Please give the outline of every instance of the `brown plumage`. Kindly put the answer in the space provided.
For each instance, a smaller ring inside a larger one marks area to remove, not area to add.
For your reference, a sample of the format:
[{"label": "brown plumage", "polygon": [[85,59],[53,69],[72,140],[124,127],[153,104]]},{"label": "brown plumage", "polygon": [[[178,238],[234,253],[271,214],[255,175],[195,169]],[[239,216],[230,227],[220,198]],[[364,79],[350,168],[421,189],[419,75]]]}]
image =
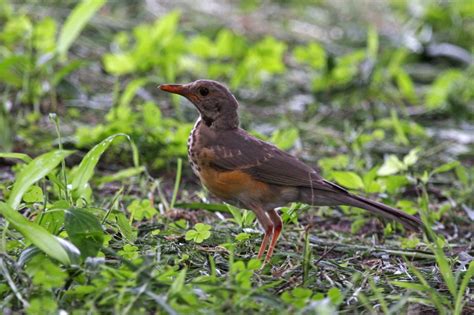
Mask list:
[{"label": "brown plumage", "polygon": [[188,153],[193,170],[207,189],[216,196],[227,202],[250,209],[254,212],[265,233],[258,255],[260,259],[270,241],[265,261],[270,259],[282,227],[282,221],[274,209],[292,202],[301,202],[318,206],[349,205],[367,210],[375,214],[399,221],[408,228],[416,230],[422,225],[419,219],[404,212],[376,201],[352,194],[345,189],[324,179],[312,168],[291,155],[271,144],[255,138],[239,127],[238,106],[237,100],[225,86],[215,81],[207,80],[199,80],[185,85],[160,85],[161,89],[168,92],[179,94],[189,99],[201,114],[188,140]]}]

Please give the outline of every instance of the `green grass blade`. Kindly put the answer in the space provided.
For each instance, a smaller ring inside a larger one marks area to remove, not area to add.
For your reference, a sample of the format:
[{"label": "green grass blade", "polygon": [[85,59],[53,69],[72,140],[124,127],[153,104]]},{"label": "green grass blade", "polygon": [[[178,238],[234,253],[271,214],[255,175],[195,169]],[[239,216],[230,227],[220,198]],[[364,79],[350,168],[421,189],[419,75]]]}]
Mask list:
[{"label": "green grass blade", "polygon": [[463,304],[464,291],[465,291],[470,281],[474,276],[474,261],[471,261],[469,265],[468,269],[466,272],[459,288],[458,294],[456,298],[455,307],[454,313],[455,315],[462,314]]},{"label": "green grass blade", "polygon": [[441,274],[450,292],[454,299],[457,297],[457,286],[455,277],[453,271],[452,273],[451,265],[446,255],[443,250],[440,240],[436,239],[434,243],[433,250],[435,254],[436,262],[439,268]]},{"label": "green grass blade", "polygon": [[[0,201],[0,212],[11,225],[27,239],[36,246],[48,255],[66,265],[71,265],[71,257],[75,257],[79,254],[79,250],[67,241],[58,238],[51,234],[44,228],[33,222],[28,221],[28,220],[6,203]],[[62,246],[65,241],[68,246]]]},{"label": "green grass blade", "polygon": [[92,177],[94,173],[94,170],[99,160],[102,155],[109,147],[116,137],[126,137],[131,143],[131,140],[128,135],[124,134],[115,134],[105,139],[101,142],[93,147],[84,157],[78,167],[72,172],[71,177],[71,189],[75,192],[77,197],[79,197],[83,195],[88,186],[88,182]]},{"label": "green grass blade", "polygon": [[104,176],[97,180],[97,184],[102,185],[109,182],[118,181],[135,176],[145,171],[145,166],[140,166],[142,167],[137,167],[127,168],[117,172],[111,175],[108,175]]},{"label": "green grass blade", "polygon": [[175,204],[178,192],[181,179],[182,171],[182,159],[180,158],[178,158],[177,166],[177,170],[173,192],[172,199],[170,204],[170,208],[173,209]]},{"label": "green grass blade", "polygon": [[0,153],[0,158],[13,159],[19,159],[26,163],[28,163],[32,161],[32,160],[28,155],[21,153],[7,152],[3,152],[5,153]]},{"label": "green grass blade", "polygon": [[87,23],[100,8],[105,4],[106,0],[83,0],[76,6],[66,20],[62,28],[58,39],[57,46],[57,52],[63,59],[72,44],[76,39],[79,35],[82,30]]},{"label": "green grass blade", "polygon": [[20,172],[17,177],[8,201],[8,203],[12,208],[16,209],[20,203],[23,195],[33,184],[45,176],[58,166],[60,162],[74,151],[56,150],[44,154],[36,158],[26,165]]}]

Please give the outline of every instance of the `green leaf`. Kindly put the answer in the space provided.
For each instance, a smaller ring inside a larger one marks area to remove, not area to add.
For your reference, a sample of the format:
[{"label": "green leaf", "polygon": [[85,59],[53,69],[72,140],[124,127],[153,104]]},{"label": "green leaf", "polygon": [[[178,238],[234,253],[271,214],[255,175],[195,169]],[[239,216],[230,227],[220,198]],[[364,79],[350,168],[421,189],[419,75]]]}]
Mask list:
[{"label": "green leaf", "polygon": [[109,175],[101,177],[97,182],[101,185],[107,183],[115,181],[119,181],[123,179],[130,178],[139,174],[145,171],[145,167],[143,166],[139,166],[141,167],[137,167],[127,168]]},{"label": "green leaf", "polygon": [[463,165],[459,164],[455,169],[456,176],[457,176],[460,182],[465,186],[467,186],[469,181],[469,177],[468,173],[466,169]]},{"label": "green leaf", "polygon": [[115,215],[116,221],[119,228],[120,232],[124,238],[133,243],[137,238],[137,233],[132,230],[132,227],[126,217],[124,213],[120,212],[116,212]]},{"label": "green leaf", "polygon": [[44,154],[36,158],[26,165],[20,172],[17,177],[8,201],[8,203],[12,208],[16,209],[20,203],[25,192],[36,182],[45,176],[57,167],[60,162],[74,151],[56,150]]},{"label": "green leaf", "polygon": [[337,183],[347,188],[352,189],[362,189],[364,188],[364,184],[361,178],[357,174],[353,172],[339,171],[335,171],[331,173]]},{"label": "green leaf", "polygon": [[[71,244],[64,240],[51,234],[45,229],[37,224],[28,220],[6,203],[0,201],[0,214],[2,214],[8,222],[28,240],[48,255],[66,265],[70,265],[73,257],[79,254],[79,250]],[[66,248],[62,244],[69,244]]]},{"label": "green leaf", "polygon": [[396,110],[392,109],[391,112],[391,121],[394,129],[396,133],[395,141],[399,144],[405,145],[405,146],[409,144],[409,141],[406,135],[406,133],[404,127],[398,116],[398,114]]},{"label": "green leaf", "polygon": [[139,89],[149,82],[149,78],[139,78],[141,79],[136,79],[130,82],[125,89],[120,98],[119,105],[119,107],[123,107],[130,106],[130,104]]},{"label": "green leaf", "polygon": [[81,257],[85,258],[90,256],[95,257],[102,246],[104,239],[104,233],[101,225],[97,218],[87,209],[75,208],[66,209],[64,227],[73,244],[79,248],[81,252]]},{"label": "green leaf", "polygon": [[386,189],[388,193],[393,194],[399,189],[404,186],[408,184],[409,182],[406,176],[402,175],[391,175],[380,180],[385,181]]},{"label": "green leaf", "polygon": [[239,242],[242,242],[247,240],[250,239],[250,234],[246,233],[240,233],[235,236],[235,240]]},{"label": "green leaf", "polygon": [[55,208],[54,206],[46,212],[44,212],[42,216],[38,216],[36,222],[37,223],[48,230],[51,233],[55,235],[58,234],[63,225],[64,221],[64,211],[69,205],[65,202],[64,208]]},{"label": "green leaf", "polygon": [[356,233],[364,226],[367,221],[368,220],[364,217],[360,218],[359,218],[353,221],[351,225],[351,233],[355,234]]},{"label": "green leaf", "polygon": [[441,107],[446,104],[449,95],[455,82],[462,78],[463,76],[462,72],[458,70],[447,70],[438,76],[427,92],[425,100],[426,107],[429,109],[435,109]]},{"label": "green leaf", "polygon": [[131,214],[131,219],[129,220],[135,220],[140,221],[144,219],[150,219],[155,215],[157,214],[157,210],[154,208],[149,199],[145,199],[141,200],[134,200],[127,208],[127,209]]},{"label": "green leaf", "polygon": [[412,103],[416,103],[417,101],[417,96],[415,90],[414,84],[412,80],[408,74],[402,69],[400,68],[396,73],[395,79],[402,95],[409,101]]},{"label": "green leaf", "polygon": [[26,163],[28,163],[32,161],[32,160],[27,154],[19,153],[7,152],[9,153],[0,153],[0,158],[11,159],[19,159]]},{"label": "green leaf", "polygon": [[420,149],[418,148],[413,148],[403,159],[403,163],[404,163],[406,167],[414,165],[418,160],[418,154],[420,151]]},{"label": "green leaf", "polygon": [[205,240],[209,238],[211,235],[211,231],[210,233],[211,226],[201,223],[197,223],[192,230],[188,231],[185,235],[185,239],[189,241],[189,240],[193,240],[196,243],[201,243]]},{"label": "green leaf", "polygon": [[332,287],[328,292],[327,295],[328,297],[334,305],[337,305],[343,302],[343,296],[340,290],[336,287]]},{"label": "green leaf", "polygon": [[295,143],[299,136],[299,133],[297,128],[288,128],[286,129],[279,129],[274,132],[270,140],[273,143],[278,147],[283,150],[287,150],[291,148]]},{"label": "green leaf", "polygon": [[[455,304],[455,309],[454,314],[460,314],[462,313],[463,303],[463,299],[464,293],[471,280],[474,276],[474,261],[471,261],[465,274],[461,282]],[[465,303],[468,302],[467,300]]]},{"label": "green leaf", "polygon": [[447,287],[453,298],[457,298],[457,284],[448,259],[446,255],[443,250],[443,244],[441,238],[436,238],[434,242],[434,246],[432,246],[435,256],[436,262],[439,268],[441,274]]},{"label": "green leaf", "polygon": [[313,69],[318,70],[324,69],[326,66],[327,58],[326,53],[323,47],[316,42],[312,42],[306,46],[298,46],[294,49],[293,54],[294,58],[300,63],[309,64]]},{"label": "green leaf", "polygon": [[64,58],[69,48],[79,35],[82,30],[86,24],[101,7],[105,4],[106,0],[83,0],[76,6],[66,20],[62,28],[58,39],[57,46],[57,51],[60,56]]},{"label": "green leaf", "polygon": [[173,296],[171,295],[178,294],[182,291],[185,284],[186,273],[186,269],[182,269],[184,270],[181,270],[174,280],[170,287],[169,292],[168,290],[168,295]]},{"label": "green leaf", "polygon": [[44,201],[44,198],[42,189],[38,186],[34,185],[35,186],[31,186],[28,190],[23,196],[23,200],[27,203],[39,203]]},{"label": "green leaf", "polygon": [[461,162],[457,161],[453,161],[444,164],[434,169],[431,173],[431,175],[445,172],[449,171],[459,166]]},{"label": "green leaf", "polygon": [[211,228],[211,226],[206,224],[201,223],[197,223],[194,227],[196,231],[201,232],[209,231]]},{"label": "green leaf", "polygon": [[198,232],[194,230],[190,230],[186,232],[185,236],[185,240],[190,241],[188,240],[192,240],[197,236]]},{"label": "green leaf", "polygon": [[383,164],[379,169],[377,172],[378,177],[379,176],[387,176],[395,174],[401,171],[406,169],[406,168],[403,162],[399,160],[397,156],[393,155],[389,155],[385,160]]},{"label": "green leaf", "polygon": [[367,56],[373,60],[376,60],[378,52],[379,46],[379,40],[377,30],[375,26],[371,25],[368,29],[367,36]]},{"label": "green leaf", "polygon": [[[94,173],[94,169],[103,153],[107,150],[115,138],[120,137],[126,137],[132,144],[132,142],[128,135],[124,134],[115,134],[105,139],[101,142],[93,147],[84,157],[78,167],[71,172],[71,189],[75,192],[77,197],[83,196],[88,187],[88,183]],[[133,145],[131,149],[135,148]],[[139,161],[133,161],[137,163]]]},{"label": "green leaf", "polygon": [[64,285],[65,282],[68,277],[68,274],[44,255],[36,255],[28,262],[25,269],[28,274],[32,277],[32,283],[37,287],[41,287],[45,289],[49,289],[58,288]]}]

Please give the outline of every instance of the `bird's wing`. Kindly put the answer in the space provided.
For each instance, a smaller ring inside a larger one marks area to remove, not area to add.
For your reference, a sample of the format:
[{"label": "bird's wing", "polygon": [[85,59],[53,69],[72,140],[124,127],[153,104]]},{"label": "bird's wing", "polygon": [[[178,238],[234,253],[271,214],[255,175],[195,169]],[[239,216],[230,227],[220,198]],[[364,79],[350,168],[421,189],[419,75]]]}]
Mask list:
[{"label": "bird's wing", "polygon": [[332,191],[346,191],[345,189],[325,180],[312,168],[299,160],[295,157],[279,149],[275,146],[269,143],[256,139],[244,131],[239,129],[238,133],[222,133],[209,149],[213,151],[213,157],[210,163],[216,168],[227,170],[234,170],[238,169],[247,173],[257,180],[267,183],[286,186],[305,187],[316,189]]}]

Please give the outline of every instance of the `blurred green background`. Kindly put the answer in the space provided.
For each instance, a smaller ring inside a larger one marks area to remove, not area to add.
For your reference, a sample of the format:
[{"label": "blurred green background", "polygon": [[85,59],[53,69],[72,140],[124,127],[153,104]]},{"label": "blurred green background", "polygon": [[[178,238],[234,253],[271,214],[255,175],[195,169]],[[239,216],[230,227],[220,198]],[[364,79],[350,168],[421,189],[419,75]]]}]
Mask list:
[{"label": "blurred green background", "polygon": [[[0,207],[0,211],[19,232],[13,232],[2,218],[0,250],[0,310],[7,312],[27,310],[29,314],[52,314],[63,308],[72,314],[101,313],[233,313],[302,314],[434,312],[460,314],[463,305],[467,314],[474,312],[471,290],[464,294],[474,273],[472,238],[474,211],[474,0],[307,1],[227,1],[145,0],[24,1],[0,0],[0,200],[16,199],[10,210]],[[260,240],[252,213],[221,205],[202,189],[185,162],[187,137],[198,114],[187,100],[161,92],[157,87],[160,83],[185,83],[202,78],[219,80],[228,86],[240,102],[241,127],[290,152],[321,171],[323,176],[361,194],[369,195],[412,214],[423,213],[437,235],[429,240],[422,235],[405,237],[400,226],[376,222],[357,209],[323,207],[314,211],[297,204],[280,209],[286,226],[272,265],[259,272],[260,262],[250,259]],[[15,188],[32,177],[15,158],[30,162],[29,156],[51,157],[58,146],[74,150],[49,163],[49,171],[28,184],[21,194]],[[40,245],[55,244],[52,234],[69,240],[82,251],[82,262],[73,268]],[[28,234],[41,226],[49,232],[45,242]],[[17,210],[30,219],[27,229],[18,228]],[[128,134],[130,142],[124,137],[109,138],[101,152],[95,145],[115,134]],[[33,243],[50,256],[39,255]],[[66,164],[57,167],[67,154]]]}]

